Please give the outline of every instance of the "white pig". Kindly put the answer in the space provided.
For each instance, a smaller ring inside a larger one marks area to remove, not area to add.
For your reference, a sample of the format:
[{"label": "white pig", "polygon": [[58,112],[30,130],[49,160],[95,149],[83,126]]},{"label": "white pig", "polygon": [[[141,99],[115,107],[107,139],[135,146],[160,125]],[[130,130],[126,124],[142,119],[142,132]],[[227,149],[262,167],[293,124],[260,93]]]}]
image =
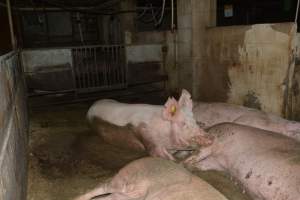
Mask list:
[{"label": "white pig", "polygon": [[[205,132],[199,128],[193,116],[191,95],[184,89],[178,102],[173,98],[169,98],[164,106],[160,105],[136,104],[127,104],[118,102],[114,100],[99,100],[92,105],[87,114],[87,118],[90,123],[102,136],[104,140],[117,146],[133,146],[137,149],[141,149],[145,148],[148,153],[152,156],[174,160],[173,156],[171,155],[170,150],[188,147],[193,142],[202,145],[207,145],[211,143],[211,140],[205,136]],[[128,134],[128,130],[131,126],[134,129],[133,134]],[[114,126],[114,128],[105,129],[103,128],[109,126]]]},{"label": "white pig", "polygon": [[111,181],[107,183],[105,183],[91,191],[78,197],[74,200],[97,200],[95,199],[104,200],[227,200],[223,195],[205,181],[187,171],[185,168],[173,162],[157,158],[144,158],[137,160],[130,163],[119,171],[117,175],[113,177]]},{"label": "white pig", "polygon": [[212,103],[198,102],[194,102],[195,105],[193,109],[194,116],[199,125],[201,124],[202,128],[207,128],[220,123],[229,122],[233,122],[239,124],[250,126],[282,134],[300,141],[300,123],[298,122],[287,120],[283,118],[271,113],[267,113],[259,110],[236,105],[225,103]]}]

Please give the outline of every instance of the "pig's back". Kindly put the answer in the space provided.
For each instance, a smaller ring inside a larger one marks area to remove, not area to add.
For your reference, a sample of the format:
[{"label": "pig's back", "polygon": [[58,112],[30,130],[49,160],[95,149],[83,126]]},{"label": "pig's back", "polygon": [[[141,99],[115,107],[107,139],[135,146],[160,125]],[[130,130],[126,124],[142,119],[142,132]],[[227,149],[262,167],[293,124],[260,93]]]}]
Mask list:
[{"label": "pig's back", "polygon": [[181,165],[175,163],[171,161],[159,158],[147,157],[130,162],[127,166],[120,170],[118,174],[116,179],[122,179],[125,183],[129,183],[133,181],[139,184],[145,181],[149,182],[148,195],[142,199],[149,200],[158,200],[162,199],[167,200],[187,200],[185,199],[194,200],[227,200],[224,196],[209,184],[200,178],[193,175],[186,169]]},{"label": "pig's back", "polygon": [[212,103],[198,102],[193,103],[195,104],[193,110],[194,116],[196,121],[204,124],[204,128],[207,128],[220,123],[229,122],[233,122],[240,117],[247,114],[261,113],[258,110],[232,104],[224,103]]},{"label": "pig's back", "polygon": [[96,102],[92,105],[88,111],[87,116],[88,121],[92,121],[94,117],[96,117],[113,124],[120,126],[124,126],[130,123],[137,126],[141,121],[146,123],[151,120],[151,118],[155,115],[159,116],[162,111],[163,106],[156,105],[140,104],[128,104],[109,99],[103,99],[105,100],[100,100]]},{"label": "pig's back", "polygon": [[279,135],[276,133],[252,127],[230,123],[224,123],[213,126],[207,132],[216,136],[220,152],[222,152],[222,156],[226,158],[227,168],[233,176],[237,177],[250,192],[253,196],[258,195],[259,198],[263,199],[282,200],[280,199],[291,200],[300,200],[300,161],[299,163],[300,157],[299,151],[300,147],[300,143],[285,136]]},{"label": "pig's back", "polygon": [[162,200],[160,199],[169,200],[228,200],[225,196],[218,191],[212,186],[205,181],[196,176],[192,175],[189,180],[184,181],[186,182],[181,183],[173,184],[165,188],[161,188],[159,192],[157,193],[149,194],[146,198],[145,200]]}]

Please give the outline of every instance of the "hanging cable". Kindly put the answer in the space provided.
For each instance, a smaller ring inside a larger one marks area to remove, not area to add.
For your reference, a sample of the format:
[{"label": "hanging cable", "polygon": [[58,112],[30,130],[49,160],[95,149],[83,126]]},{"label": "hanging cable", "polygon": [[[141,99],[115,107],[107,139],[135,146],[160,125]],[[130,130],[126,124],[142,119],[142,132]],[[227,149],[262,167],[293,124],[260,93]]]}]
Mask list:
[{"label": "hanging cable", "polygon": [[138,14],[137,19],[139,19],[143,17],[144,17],[144,16],[147,12],[149,10],[148,7],[148,3],[144,9],[143,7],[143,10],[141,14]]},{"label": "hanging cable", "polygon": [[[154,22],[153,17],[152,15],[150,18],[151,19],[143,19],[143,17],[139,18],[138,20],[145,24],[153,23]],[[155,18],[158,16],[161,11],[161,9],[159,9],[155,12],[157,13],[154,13]],[[149,10],[152,8],[150,7],[148,8],[146,9]]]},{"label": "hanging cable", "polygon": [[297,3],[297,5],[295,17],[295,22],[296,24],[298,20],[298,16],[299,10],[300,0],[298,0]]},{"label": "hanging cable", "polygon": [[158,13],[157,11],[157,14],[154,14],[154,9],[152,4],[150,4],[150,6],[153,22],[154,20],[154,24],[157,24],[157,20],[156,17]]},{"label": "hanging cable", "polygon": [[82,29],[81,22],[80,13],[77,13],[77,20],[79,32],[81,41],[84,46],[84,39]]},{"label": "hanging cable", "polygon": [[162,22],[164,16],[165,8],[165,4],[166,0],[163,0],[162,6],[162,10],[160,18],[156,24],[154,25],[156,26],[160,25]]}]

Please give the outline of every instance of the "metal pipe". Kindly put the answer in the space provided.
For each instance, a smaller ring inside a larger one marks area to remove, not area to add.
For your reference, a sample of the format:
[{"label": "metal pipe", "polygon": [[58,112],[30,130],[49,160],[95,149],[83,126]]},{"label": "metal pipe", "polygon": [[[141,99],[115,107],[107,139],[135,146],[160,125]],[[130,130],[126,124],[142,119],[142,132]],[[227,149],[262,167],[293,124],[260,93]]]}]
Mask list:
[{"label": "metal pipe", "polygon": [[160,25],[161,24],[164,17],[165,7],[165,1],[167,0],[163,0],[162,9],[161,15],[159,20],[158,21],[155,25],[156,26]]},{"label": "metal pipe", "polygon": [[103,67],[103,85],[108,85],[108,81],[107,79],[108,73],[107,62],[108,64],[106,53],[106,48],[104,47],[102,48],[103,56],[103,62],[104,60]]},{"label": "metal pipe", "polygon": [[96,79],[96,84],[97,86],[101,85],[101,81],[100,76],[101,73],[99,73],[99,67],[101,64],[102,63],[98,63],[97,60],[97,51],[98,53],[97,49],[98,50],[97,48],[93,48],[94,50],[94,64]]},{"label": "metal pipe", "polygon": [[[117,99],[122,98],[139,96],[149,94],[160,92],[164,92],[163,91],[162,89],[151,89],[153,90],[139,92],[135,92],[135,93],[131,91],[131,93],[119,94],[120,93],[114,94],[105,94],[93,97],[81,98],[80,98],[73,100],[70,101],[70,100],[51,103],[48,103],[37,105],[32,106],[31,108],[35,108],[36,109],[41,108],[45,106],[60,105],[71,104],[87,102],[94,101],[102,97],[102,99],[104,98],[109,99],[107,98],[113,99],[111,98]],[[121,89],[121,91],[125,91],[123,90]]]},{"label": "metal pipe", "polygon": [[14,34],[13,21],[11,9],[11,5],[10,0],[6,0],[7,8],[8,17],[10,30],[11,37],[11,41],[12,49],[15,50],[16,50],[17,46],[16,48],[16,43]]},{"label": "metal pipe", "polygon": [[174,19],[174,0],[171,0],[171,32],[173,33],[175,28]]}]

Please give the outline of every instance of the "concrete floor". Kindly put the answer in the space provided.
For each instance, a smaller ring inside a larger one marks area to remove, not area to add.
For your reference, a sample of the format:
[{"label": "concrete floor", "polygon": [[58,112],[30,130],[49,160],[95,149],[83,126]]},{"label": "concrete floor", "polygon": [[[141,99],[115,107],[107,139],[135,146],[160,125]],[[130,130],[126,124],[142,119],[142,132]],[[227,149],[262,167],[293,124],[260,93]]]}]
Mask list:
[{"label": "concrete floor", "polygon": [[[144,155],[134,152],[126,151],[103,143],[100,137],[90,131],[85,119],[85,115],[88,108],[88,104],[78,104],[74,105],[55,107],[50,107],[31,112],[29,156],[28,200],[68,200],[92,188],[111,177],[122,167],[127,163]],[[245,195],[238,185],[231,181],[228,175],[213,171],[207,172],[194,172],[199,176],[207,181],[223,193],[230,200],[250,200],[246,193]]]}]

